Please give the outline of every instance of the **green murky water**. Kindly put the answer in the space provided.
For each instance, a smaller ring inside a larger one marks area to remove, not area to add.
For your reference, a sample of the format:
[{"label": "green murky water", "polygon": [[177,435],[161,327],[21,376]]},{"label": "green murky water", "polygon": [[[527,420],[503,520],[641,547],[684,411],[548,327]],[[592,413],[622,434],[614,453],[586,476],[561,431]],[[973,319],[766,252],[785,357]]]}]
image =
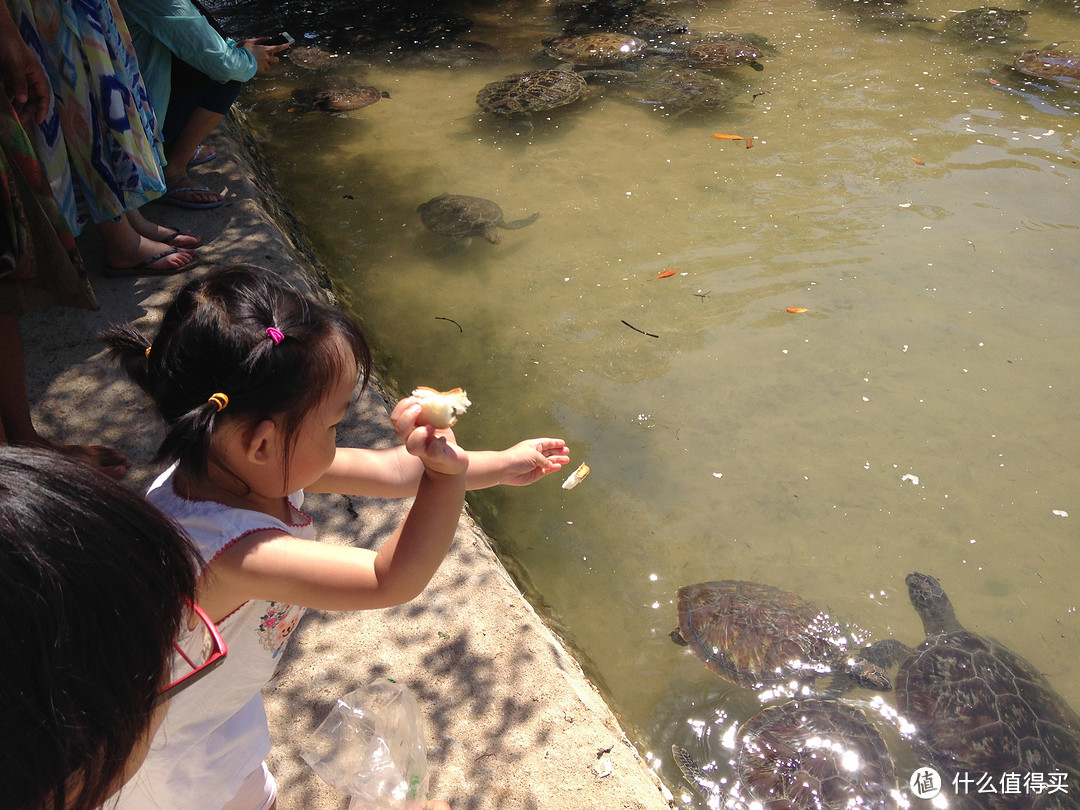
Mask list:
[{"label": "green murky water", "polygon": [[[724,74],[742,93],[723,109],[673,116],[633,101],[619,85],[541,116],[527,135],[479,111],[474,96],[488,82],[538,65],[539,42],[561,26],[553,4],[454,5],[474,22],[466,44],[409,54],[391,47],[340,57],[331,70],[389,91],[391,97],[362,110],[337,115],[296,110],[290,91],[328,78],[291,64],[250,84],[242,100],[295,213],[380,351],[383,376],[401,392],[418,384],[465,387],[475,404],[456,431],[464,447],[499,447],[530,435],[562,435],[593,473],[572,492],[550,479],[528,489],[485,492],[470,499],[477,516],[607,693],[634,739],[673,786],[681,784],[669,748],[676,741],[703,757],[719,756],[705,729],[750,716],[756,697],[717,678],[669,640],[677,586],[709,579],[750,579],[790,589],[877,637],[919,641],[922,628],[907,599],[903,576],[916,569],[940,577],[968,627],[996,637],[1035,663],[1070,703],[1080,708],[1077,525],[1080,514],[1077,256],[1080,249],[1080,92],[1047,81],[1026,81],[1006,66],[1023,47],[1080,38],[1080,13],[1031,2],[1027,38],[1005,46],[960,44],[941,35],[941,23],[887,29],[807,0],[667,5],[699,31],[755,32],[775,47],[759,73],[742,66]],[[513,219],[540,211],[536,224],[460,248],[422,228],[416,206],[446,191],[491,198]],[[283,15],[296,39],[355,24],[334,15]],[[905,10],[939,19],[962,9],[942,0],[912,0]],[[915,761],[894,738],[904,781]],[[754,138],[754,145],[711,138],[715,132]]]}]

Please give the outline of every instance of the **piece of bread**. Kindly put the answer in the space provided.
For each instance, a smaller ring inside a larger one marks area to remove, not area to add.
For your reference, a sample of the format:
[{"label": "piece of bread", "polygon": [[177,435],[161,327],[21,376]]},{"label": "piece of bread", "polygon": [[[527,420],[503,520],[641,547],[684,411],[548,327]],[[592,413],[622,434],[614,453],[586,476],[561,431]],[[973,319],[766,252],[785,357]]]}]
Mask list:
[{"label": "piece of bread", "polygon": [[412,395],[419,400],[422,410],[419,422],[441,429],[448,428],[455,424],[457,420],[457,415],[463,414],[471,404],[464,389],[456,388],[443,392],[421,386],[412,391]]}]

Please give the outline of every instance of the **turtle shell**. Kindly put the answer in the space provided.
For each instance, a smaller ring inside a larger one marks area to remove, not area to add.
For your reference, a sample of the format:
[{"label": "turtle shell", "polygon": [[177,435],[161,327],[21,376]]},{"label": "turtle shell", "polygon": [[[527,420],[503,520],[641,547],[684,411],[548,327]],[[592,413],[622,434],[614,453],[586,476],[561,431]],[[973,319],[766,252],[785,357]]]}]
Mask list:
[{"label": "turtle shell", "polygon": [[418,207],[423,224],[430,230],[438,234],[458,238],[464,238],[475,235],[485,235],[489,229],[501,223],[503,219],[503,212],[495,202],[484,198],[455,194],[443,194],[435,197]]},{"label": "turtle shell", "polygon": [[[997,642],[963,628],[956,619],[950,601],[935,578],[915,572],[906,577],[910,596],[927,632],[926,640],[901,664],[896,679],[897,707],[901,716],[917,729],[912,743],[925,759],[947,773],[990,774],[995,780],[1006,774],[1037,774],[1066,773],[1070,789],[1080,784],[1080,719],[1053,689],[1044,676],[1026,660]],[[1078,807],[1076,793],[1034,795],[1023,792],[973,795],[966,800],[979,808]],[[964,807],[965,796],[956,796]]]},{"label": "turtle shell", "polygon": [[757,64],[757,60],[763,56],[764,50],[757,38],[747,35],[724,34],[690,41],[682,47],[682,57],[690,66],[708,69],[729,67],[746,64],[752,66]]},{"label": "turtle shell", "polygon": [[758,801],[767,807],[783,807],[795,810],[818,810],[822,808],[895,808],[897,783],[895,767],[883,737],[858,708],[834,701],[805,699],[766,708],[742,725],[737,732],[736,767],[744,798]]},{"label": "turtle shell", "polygon": [[1071,44],[1067,43],[1050,50],[1032,50],[1026,51],[1015,58],[1014,67],[1022,73],[1039,78],[1046,78],[1067,84],[1080,84],[1080,48],[1074,47],[1070,50],[1065,49]]},{"label": "turtle shell", "polygon": [[849,649],[851,633],[812,604],[792,593],[758,583],[742,581],[712,581],[682,587],[677,591],[678,627],[677,633],[709,670],[741,686],[760,688],[794,681],[808,681],[827,673],[843,673],[859,678],[860,685],[883,690],[891,688],[883,669],[866,661]]},{"label": "turtle shell", "polygon": [[690,68],[675,69],[651,69],[643,72],[627,91],[631,97],[643,103],[653,104],[662,109],[679,110],[720,107],[728,103],[740,93],[741,89],[710,74]]},{"label": "turtle shell", "polygon": [[621,64],[640,55],[646,46],[646,42],[629,34],[623,33],[597,31],[583,34],[571,34],[544,41],[545,52],[554,58],[584,67],[600,67]]},{"label": "turtle shell", "polygon": [[554,69],[544,69],[523,73],[514,74],[488,84],[477,93],[476,102],[483,110],[506,116],[521,115],[551,109],[571,103],[581,97],[588,87],[584,79],[570,70]]},{"label": "turtle shell", "polygon": [[310,70],[327,70],[339,61],[337,55],[315,45],[292,45],[284,54],[290,62]]},{"label": "turtle shell", "polygon": [[965,40],[983,42],[1003,42],[1023,36],[1027,31],[1027,20],[1028,10],[1012,10],[996,7],[981,7],[960,12],[952,16],[945,22],[945,32],[951,36]]},{"label": "turtle shell", "polygon": [[372,86],[361,85],[354,83],[344,83],[338,82],[323,86],[313,86],[297,88],[291,95],[294,102],[302,109],[315,109],[338,112],[360,109],[371,105],[383,98],[389,97],[388,93]]}]

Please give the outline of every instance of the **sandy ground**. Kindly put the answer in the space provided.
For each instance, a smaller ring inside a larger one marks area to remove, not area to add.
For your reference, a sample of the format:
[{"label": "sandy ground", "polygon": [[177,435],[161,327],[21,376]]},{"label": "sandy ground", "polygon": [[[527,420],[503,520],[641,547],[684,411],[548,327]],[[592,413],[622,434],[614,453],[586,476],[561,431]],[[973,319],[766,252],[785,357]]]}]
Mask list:
[{"label": "sandy ground", "polygon": [[[337,698],[378,679],[391,678],[413,690],[424,716],[431,771],[429,796],[447,800],[454,810],[669,808],[668,792],[631,745],[602,698],[561,643],[528,604],[490,548],[488,540],[466,513],[462,515],[454,547],[426,592],[414,602],[390,610],[361,613],[308,612],[298,628],[277,676],[265,692],[275,746],[269,762],[279,782],[279,810],[340,810],[350,804],[347,795],[324,784],[299,757],[299,745],[316,728]],[[143,491],[157,469],[150,461],[161,433],[149,404],[104,354],[96,335],[109,324],[132,321],[148,332],[154,330],[162,309],[186,278],[105,279],[95,270],[103,264],[102,246],[93,228],[79,240],[102,308],[96,312],[54,309],[21,318],[31,401],[37,426],[44,435],[69,442],[109,444],[127,453],[135,463],[126,481]],[[277,272],[316,281],[320,278],[301,239],[289,238],[291,218],[279,204],[242,123],[234,121],[210,140],[221,151],[218,159],[191,172],[215,190],[227,190],[227,204],[213,211],[191,211],[155,204],[144,211],[150,219],[199,233],[205,239],[203,269],[239,261],[255,262]],[[338,496],[314,496],[306,502],[325,541],[374,547],[402,520],[409,503]],[[395,442],[385,400],[374,390],[363,398],[341,438],[343,444],[378,446]]]}]

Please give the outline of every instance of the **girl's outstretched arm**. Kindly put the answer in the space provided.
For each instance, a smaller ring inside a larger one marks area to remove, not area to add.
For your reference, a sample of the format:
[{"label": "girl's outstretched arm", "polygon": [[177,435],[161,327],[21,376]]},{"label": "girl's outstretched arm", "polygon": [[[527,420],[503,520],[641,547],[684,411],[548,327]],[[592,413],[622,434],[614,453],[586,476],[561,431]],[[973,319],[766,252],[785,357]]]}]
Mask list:
[{"label": "girl's outstretched arm", "polygon": [[[335,460],[326,474],[306,491],[379,497],[412,497],[423,473],[423,464],[403,446],[386,449],[339,448]],[[556,438],[536,438],[523,441],[503,451],[466,451],[469,461],[467,488],[471,490],[502,484],[521,486],[529,484],[559,469],[569,462],[569,451],[564,441]],[[414,398],[400,400],[391,415],[400,436],[415,425],[421,409]],[[452,430],[437,430],[435,434],[454,440]]]},{"label": "girl's outstretched arm", "polygon": [[406,450],[420,459],[424,470],[417,485],[415,501],[402,525],[387,539],[378,552],[299,539],[278,531],[257,532],[240,539],[217,556],[208,566],[198,598],[213,619],[221,619],[245,601],[253,599],[266,599],[325,610],[352,610],[382,608],[404,603],[418,595],[431,579],[450,547],[462,512],[468,458],[463,451],[426,426],[414,429],[406,439]]}]

